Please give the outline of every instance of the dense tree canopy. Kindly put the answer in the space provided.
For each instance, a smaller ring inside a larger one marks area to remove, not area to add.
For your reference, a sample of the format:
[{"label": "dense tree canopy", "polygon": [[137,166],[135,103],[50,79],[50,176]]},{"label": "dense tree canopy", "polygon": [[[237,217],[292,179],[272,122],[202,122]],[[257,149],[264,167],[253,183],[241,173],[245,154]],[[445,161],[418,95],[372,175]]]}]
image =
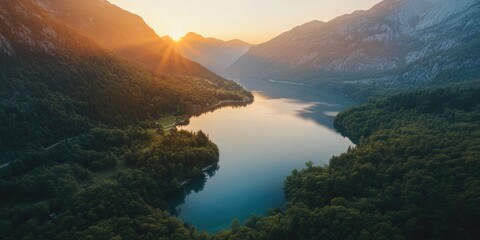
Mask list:
[{"label": "dense tree canopy", "polygon": [[203,169],[218,162],[219,150],[203,132],[193,133],[181,131],[165,131],[158,122],[165,117],[182,119],[225,102],[250,102],[253,96],[236,83],[217,76],[207,77],[160,75],[98,46],[95,42],[49,16],[29,0],[0,1],[1,14],[0,35],[11,44],[12,53],[0,52],[0,178],[0,239],[186,239],[200,237],[196,232],[170,216],[166,197],[180,190],[183,181],[204,176]]},{"label": "dense tree canopy", "polygon": [[171,217],[166,199],[175,194],[184,181],[202,175],[202,169],[218,162],[218,149],[203,132],[193,133],[178,131],[163,132],[153,123],[148,121],[130,126],[114,127],[96,123],[88,130],[49,149],[34,147],[27,149],[7,167],[1,169],[0,193],[2,197],[0,219],[3,239],[252,239],[478,239],[480,234],[476,225],[480,220],[480,110],[480,88],[454,88],[423,91],[401,94],[353,108],[337,116],[335,125],[341,133],[351,138],[357,145],[339,156],[333,157],[328,166],[318,167],[308,163],[306,169],[292,172],[285,183],[285,192],[288,202],[286,209],[272,211],[265,217],[252,217],[242,225],[235,221],[230,229],[212,236],[197,232],[194,228]]},{"label": "dense tree canopy", "polygon": [[318,167],[307,164],[307,168],[301,171],[294,171],[285,184],[285,191],[288,202],[287,208],[283,211],[276,211],[265,217],[253,217],[242,226],[238,226],[215,236],[219,239],[479,239],[480,233],[477,224],[480,220],[480,88],[464,89],[443,89],[402,94],[354,108],[341,114],[336,118],[335,125],[343,133],[356,141],[358,145],[341,155],[332,158],[328,166]]},{"label": "dense tree canopy", "polygon": [[117,237],[124,239],[189,239],[200,238],[199,234],[165,212],[169,207],[166,201],[167,197],[178,191],[183,181],[204,175],[201,170],[218,162],[219,150],[202,131],[197,134],[183,131],[174,131],[159,134],[156,130],[131,127],[123,129],[97,127],[68,141],[63,142],[48,150],[42,149],[28,151],[24,157],[14,160],[11,165],[0,170],[0,190],[2,210],[0,211],[1,239],[111,239]]}]

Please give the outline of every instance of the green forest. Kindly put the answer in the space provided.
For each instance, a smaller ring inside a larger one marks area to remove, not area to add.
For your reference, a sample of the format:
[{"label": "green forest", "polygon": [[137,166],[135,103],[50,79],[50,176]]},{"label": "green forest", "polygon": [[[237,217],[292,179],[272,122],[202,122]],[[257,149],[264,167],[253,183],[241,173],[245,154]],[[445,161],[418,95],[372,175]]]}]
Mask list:
[{"label": "green forest", "polygon": [[173,130],[165,134],[161,129],[146,129],[141,127],[111,128],[100,126],[49,149],[39,149],[26,151],[22,157],[13,161],[7,168],[1,169],[0,192],[2,197],[0,217],[1,239],[112,239],[116,236],[120,236],[124,239],[159,239],[166,236],[170,239],[188,239],[191,235],[190,230],[165,212],[168,208],[166,198],[180,189],[182,182],[202,175],[202,169],[208,166],[217,164],[219,153],[218,149],[203,132],[194,133]]},{"label": "green forest", "polygon": [[[190,227],[170,216],[167,198],[178,193],[185,182],[195,178],[205,177],[205,169],[215,167],[219,159],[219,150],[204,132],[165,131],[163,118],[176,119],[181,122],[190,116],[227,102],[246,104],[253,101],[253,96],[236,83],[212,74],[206,76],[157,74],[138,62],[133,62],[102,48],[94,41],[52,17],[30,0],[2,1],[0,16],[7,24],[0,24],[0,37],[6,40],[13,52],[0,52],[0,210],[0,239],[189,239],[199,235]],[[23,33],[17,29],[27,29]]]},{"label": "green forest", "polygon": [[102,51],[89,55],[88,60],[81,54],[62,55],[51,57],[34,53],[26,53],[26,58],[0,59],[0,150],[2,154],[0,164],[0,239],[189,239],[197,235],[194,230],[170,215],[166,198],[179,192],[183,183],[191,179],[204,177],[203,169],[218,163],[219,150],[204,132],[165,131],[159,120],[166,117],[182,120],[224,102],[236,102],[245,104],[253,100],[252,95],[236,83],[219,77],[207,79],[193,76],[179,76],[154,74],[138,65]]},{"label": "green forest", "polygon": [[335,126],[341,133],[355,141],[356,146],[344,153],[331,159],[328,166],[315,166],[308,162],[306,169],[293,172],[285,182],[285,193],[288,201],[286,209],[273,211],[266,217],[253,216],[243,226],[233,221],[231,229],[221,233],[213,239],[270,239],[274,240],[289,239],[480,239],[480,232],[477,225],[480,221],[480,137],[480,88],[451,88],[419,91],[397,95],[355,107],[337,116]]},{"label": "green forest", "polygon": [[[174,72],[201,72],[196,75],[173,75],[155,72],[146,65],[104,48],[74,28],[53,17],[38,5],[41,1],[0,1],[0,130],[0,239],[5,240],[103,240],[165,240],[206,239],[219,240],[255,239],[264,240],[362,239],[480,239],[480,137],[480,90],[477,70],[460,74],[454,70],[445,72],[436,79],[438,84],[416,86],[426,90],[388,88],[379,93],[379,86],[343,86],[342,92],[350,97],[376,99],[339,114],[334,121],[336,129],[357,144],[339,156],[333,156],[327,166],[315,166],[310,161],[303,170],[294,170],[285,182],[286,208],[271,210],[267,216],[253,216],[244,223],[234,220],[230,228],[214,235],[199,231],[193,226],[174,217],[175,211],[169,201],[183,191],[185,184],[192,180],[205,178],[206,171],[218,167],[220,151],[206,133],[181,131],[174,127],[167,131],[163,119],[185,120],[191,116],[227,104],[247,104],[253,102],[253,95],[236,83],[213,74],[196,63]],[[479,44],[466,46],[458,56],[470,53]],[[156,57],[147,62],[162,64]]]},{"label": "green forest", "polygon": [[168,202],[169,197],[177,193],[185,181],[203,175],[202,170],[218,162],[219,150],[203,132],[193,133],[174,130],[166,132],[152,120],[123,126],[109,125],[91,120],[85,125],[96,123],[86,131],[46,148],[30,140],[31,147],[9,153],[16,159],[1,169],[0,193],[3,197],[0,217],[1,239],[262,239],[479,239],[480,233],[475,223],[480,222],[480,121],[480,87],[459,87],[403,93],[355,107],[336,116],[335,126],[341,133],[354,141],[356,145],[339,156],[332,157],[328,166],[315,166],[309,162],[304,170],[294,170],[285,182],[286,208],[273,210],[266,216],[253,216],[244,223],[234,220],[230,229],[214,235],[199,232],[192,226],[173,217]]},{"label": "green forest", "polygon": [[195,231],[170,215],[166,199],[171,195],[179,192],[184,181],[205,176],[202,170],[218,162],[219,150],[202,131],[195,133],[173,130],[165,132],[158,120],[165,117],[184,119],[225,101],[244,103],[252,102],[252,95],[234,82],[218,78],[207,79],[191,76],[156,75],[132,63],[104,53],[86,60],[81,56],[73,55],[63,58],[49,58],[45,56],[0,61],[0,150],[2,154],[0,164],[0,239],[189,239],[196,235]]},{"label": "green forest", "polygon": [[0,95],[2,99],[0,106],[0,116],[2,124],[0,128],[0,150],[12,150],[35,146],[47,146],[61,139],[74,136],[94,126],[99,122],[114,126],[125,126],[172,115],[179,116],[197,113],[211,105],[227,100],[231,101],[248,102],[252,99],[251,95],[234,82],[221,79],[206,79],[189,76],[155,75],[132,63],[105,55],[90,58],[87,62],[83,57],[70,56],[66,59],[50,58],[33,58],[26,61],[12,61],[0,63]]}]

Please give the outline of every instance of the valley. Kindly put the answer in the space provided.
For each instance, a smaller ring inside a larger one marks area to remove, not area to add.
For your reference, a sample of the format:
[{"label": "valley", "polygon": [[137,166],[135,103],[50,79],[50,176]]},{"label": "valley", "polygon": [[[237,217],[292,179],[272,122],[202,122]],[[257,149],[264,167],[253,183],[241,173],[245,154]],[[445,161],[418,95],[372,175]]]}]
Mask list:
[{"label": "valley", "polygon": [[[436,239],[480,239],[480,107],[480,2],[473,0],[359,0],[354,3],[317,1],[298,2],[244,1],[223,2],[123,0],[0,0],[0,239],[103,240],[189,240]],[[302,17],[318,15],[322,20],[307,21]]]},{"label": "valley", "polygon": [[[183,203],[177,209],[180,218],[202,230],[214,233],[227,228],[234,218],[242,222],[253,214],[264,215],[271,209],[285,207],[285,202],[282,188],[284,179],[293,170],[305,167],[306,160],[313,161],[317,164],[327,164],[330,157],[343,152],[353,143],[344,138],[333,129],[333,117],[328,112],[339,112],[351,106],[355,103],[338,95],[318,90],[309,92],[301,87],[293,89],[280,85],[270,85],[266,91],[254,92],[255,100],[253,104],[242,107],[227,107],[192,118],[187,126],[181,126],[181,130],[196,131],[203,130],[220,148],[220,158],[217,169],[202,179],[186,184],[185,195],[181,197]],[[277,94],[282,91],[288,91],[292,94],[287,97]]]}]

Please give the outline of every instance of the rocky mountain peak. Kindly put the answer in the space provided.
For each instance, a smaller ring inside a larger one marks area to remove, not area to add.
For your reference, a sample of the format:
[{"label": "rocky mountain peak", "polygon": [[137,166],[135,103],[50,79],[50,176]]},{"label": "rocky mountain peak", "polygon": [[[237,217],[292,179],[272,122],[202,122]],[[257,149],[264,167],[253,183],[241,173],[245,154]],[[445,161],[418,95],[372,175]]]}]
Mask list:
[{"label": "rocky mountain peak", "polygon": [[460,57],[455,55],[469,45],[480,42],[480,2],[472,0],[386,0],[365,11],[359,11],[336,18],[326,23],[312,22],[302,25],[282,34],[268,42],[254,47],[229,68],[227,76],[234,78],[258,78],[262,79],[281,78],[285,80],[318,83],[328,81],[343,81],[354,78],[356,82],[362,81],[395,84],[402,82],[422,82],[429,81],[442,73],[454,69],[472,69],[479,64],[479,53],[464,54]]}]

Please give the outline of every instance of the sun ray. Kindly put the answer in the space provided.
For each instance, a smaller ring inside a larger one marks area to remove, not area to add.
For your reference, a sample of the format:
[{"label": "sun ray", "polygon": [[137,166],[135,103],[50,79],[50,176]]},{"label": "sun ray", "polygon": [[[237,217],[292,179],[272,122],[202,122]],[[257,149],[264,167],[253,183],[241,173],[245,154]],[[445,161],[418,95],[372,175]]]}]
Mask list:
[{"label": "sun ray", "polygon": [[179,32],[174,31],[176,32],[172,32],[167,35],[176,42],[179,42],[185,35],[185,34],[178,31]]}]

